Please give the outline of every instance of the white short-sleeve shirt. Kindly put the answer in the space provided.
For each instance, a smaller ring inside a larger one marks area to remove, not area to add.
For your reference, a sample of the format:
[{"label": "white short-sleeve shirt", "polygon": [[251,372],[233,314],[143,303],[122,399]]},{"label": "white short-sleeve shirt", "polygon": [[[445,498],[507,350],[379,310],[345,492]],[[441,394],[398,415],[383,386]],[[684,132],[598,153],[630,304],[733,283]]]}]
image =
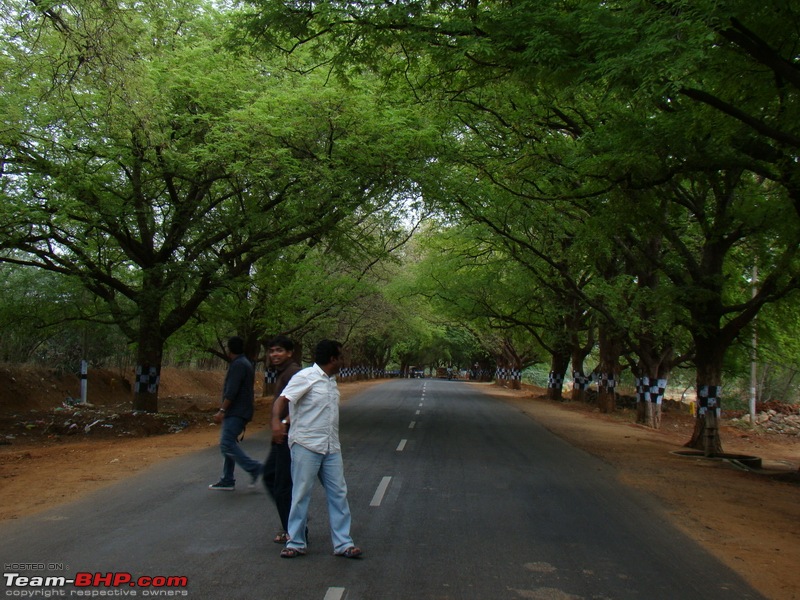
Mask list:
[{"label": "white short-sleeve shirt", "polygon": [[339,437],[339,393],[335,376],[328,376],[316,363],[314,365],[301,370],[293,376],[281,394],[289,400],[289,412],[291,423],[288,440],[290,447],[296,443],[314,452],[324,454],[341,452]]}]

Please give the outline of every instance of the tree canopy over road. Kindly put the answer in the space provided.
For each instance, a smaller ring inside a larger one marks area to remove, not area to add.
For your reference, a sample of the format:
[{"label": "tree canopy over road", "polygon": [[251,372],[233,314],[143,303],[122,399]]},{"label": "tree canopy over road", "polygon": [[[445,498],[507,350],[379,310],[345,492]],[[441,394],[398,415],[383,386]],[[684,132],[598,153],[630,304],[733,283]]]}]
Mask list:
[{"label": "tree canopy over road", "polygon": [[102,330],[108,350],[133,346],[139,380],[134,406],[157,410],[157,377],[166,353],[177,358],[220,349],[219,341],[234,331],[250,340],[252,356],[271,335],[283,332],[309,342],[324,335],[347,339],[354,362],[378,369],[416,365],[504,368],[515,374],[533,364],[547,364],[552,396],[560,397],[564,378],[573,380],[573,398],[582,399],[590,376],[598,380],[600,407],[611,411],[623,370],[636,377],[643,420],[658,427],[663,390],[678,369],[692,369],[699,413],[692,445],[713,454],[723,449],[716,424],[725,381],[746,376],[757,325],[760,372],[790,397],[800,352],[797,346],[800,227],[800,9],[787,0],[624,2],[332,2],[252,0],[225,7],[193,1],[126,4],[86,0],[51,3],[3,0],[0,261],[0,315],[24,359],[64,345],[68,323],[80,323],[84,345]]}]

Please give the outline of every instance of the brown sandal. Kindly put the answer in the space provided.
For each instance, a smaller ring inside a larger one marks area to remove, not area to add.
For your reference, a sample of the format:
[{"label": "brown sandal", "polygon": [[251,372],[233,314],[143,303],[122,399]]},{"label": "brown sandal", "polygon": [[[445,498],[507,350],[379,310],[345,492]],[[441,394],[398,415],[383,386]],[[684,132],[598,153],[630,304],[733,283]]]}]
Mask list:
[{"label": "brown sandal", "polygon": [[281,550],[280,556],[283,558],[293,558],[305,555],[305,551],[295,548],[285,548]]},{"label": "brown sandal", "polygon": [[348,548],[342,552],[336,555],[347,558],[359,558],[362,554],[362,550],[359,548],[354,546]]},{"label": "brown sandal", "polygon": [[278,533],[273,540],[275,544],[286,544],[289,540],[290,539],[288,533],[282,532],[283,533]]}]

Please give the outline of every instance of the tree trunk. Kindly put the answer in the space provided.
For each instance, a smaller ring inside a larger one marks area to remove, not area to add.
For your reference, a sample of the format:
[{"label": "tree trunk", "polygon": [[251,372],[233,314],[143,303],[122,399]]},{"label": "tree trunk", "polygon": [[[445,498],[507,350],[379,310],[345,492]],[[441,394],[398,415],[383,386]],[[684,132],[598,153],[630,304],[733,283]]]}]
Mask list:
[{"label": "tree trunk", "polygon": [[619,360],[622,344],[619,338],[612,333],[607,325],[601,324],[599,328],[599,353],[600,357],[598,387],[598,407],[602,413],[613,413],[616,407],[616,387],[621,371]]},{"label": "tree trunk", "polygon": [[274,395],[277,377],[277,370],[271,365],[265,368],[264,375],[264,383],[262,391],[262,397],[271,397]]},{"label": "tree trunk", "polygon": [[662,408],[662,403],[668,380],[656,377],[643,376],[637,379],[637,422],[641,423],[654,429],[659,429],[661,424]]},{"label": "tree trunk", "polygon": [[659,429],[661,424],[661,414],[662,406],[660,402],[658,403],[650,401],[646,403],[645,420],[645,425],[654,429]]},{"label": "tree trunk", "polygon": [[522,360],[515,348],[513,342],[505,337],[502,342],[501,354],[497,357],[498,370],[500,373],[500,379],[503,385],[516,390],[521,389],[521,374]]},{"label": "tree trunk", "polygon": [[686,447],[702,450],[705,456],[714,456],[722,453],[723,449],[719,432],[719,420],[721,408],[721,386],[707,385],[697,385],[697,412],[693,434]]},{"label": "tree trunk", "polygon": [[503,367],[498,362],[495,367],[495,374],[494,376],[495,384],[502,387],[504,386],[504,374]]},{"label": "tree trunk", "polygon": [[551,368],[548,380],[548,399],[562,401],[563,397],[562,393],[564,377],[569,363],[570,357],[568,353],[554,353],[551,358]]},{"label": "tree trunk", "polygon": [[636,377],[636,396],[637,400],[636,405],[636,423],[641,424],[645,424],[646,420],[646,412],[645,405],[647,402],[646,398],[645,383],[646,378],[642,378]]},{"label": "tree trunk", "polygon": [[697,394],[696,403],[697,411],[694,432],[686,446],[703,451],[706,456],[714,456],[723,452],[719,429],[719,420],[721,408],[721,385],[723,354],[719,349],[719,344],[697,344],[697,375],[696,384]]},{"label": "tree trunk", "polygon": [[134,388],[133,405],[134,410],[149,412],[158,412],[158,394],[160,382],[160,373],[162,364],[164,340],[162,338],[157,318],[152,316],[148,318],[143,312],[140,322],[136,372]]},{"label": "tree trunk", "polygon": [[516,390],[521,390],[521,370],[518,368],[512,370],[511,375],[511,389]]},{"label": "tree trunk", "polygon": [[616,408],[616,389],[617,375],[604,371],[600,373],[600,378],[598,382],[598,404],[599,410],[603,413],[613,413]]},{"label": "tree trunk", "polygon": [[588,340],[582,345],[577,328],[582,319],[568,319],[567,323],[572,332],[570,336],[570,349],[573,381],[571,397],[572,401],[587,402],[588,396],[587,392],[591,380],[584,373],[584,363],[595,344],[594,341],[593,329],[587,333]]},{"label": "tree trunk", "polygon": [[518,360],[516,358],[510,372],[511,389],[516,390],[521,390],[522,363]]},{"label": "tree trunk", "polygon": [[573,370],[573,384],[571,396],[572,401],[581,402],[587,402],[587,390],[590,382],[590,378],[584,375],[582,370]]},{"label": "tree trunk", "polygon": [[508,387],[511,389],[520,389],[514,387],[513,374],[512,376],[513,370],[506,362],[498,362],[496,369],[496,373],[495,377],[497,385],[504,387]]}]

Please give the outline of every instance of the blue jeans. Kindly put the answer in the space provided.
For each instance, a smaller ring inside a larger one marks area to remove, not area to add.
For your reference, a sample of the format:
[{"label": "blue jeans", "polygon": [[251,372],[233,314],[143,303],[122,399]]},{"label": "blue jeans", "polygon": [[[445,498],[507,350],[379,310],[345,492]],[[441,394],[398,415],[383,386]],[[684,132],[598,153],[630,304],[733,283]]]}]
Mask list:
[{"label": "blue jeans", "polygon": [[234,468],[236,464],[249,473],[252,477],[256,477],[262,468],[262,464],[247,455],[242,449],[238,442],[239,437],[245,429],[246,421],[242,417],[228,416],[223,419],[220,441],[220,450],[224,457],[221,484],[235,485]]},{"label": "blue jeans", "polygon": [[341,553],[355,544],[350,536],[351,515],[347,498],[347,487],[344,477],[342,453],[322,454],[313,452],[296,443],[291,448],[293,490],[292,495],[292,503],[288,525],[288,532],[290,539],[286,547],[303,550],[307,547],[306,528],[310,500],[315,478],[319,479],[323,486],[326,494],[331,536],[335,553]]}]

